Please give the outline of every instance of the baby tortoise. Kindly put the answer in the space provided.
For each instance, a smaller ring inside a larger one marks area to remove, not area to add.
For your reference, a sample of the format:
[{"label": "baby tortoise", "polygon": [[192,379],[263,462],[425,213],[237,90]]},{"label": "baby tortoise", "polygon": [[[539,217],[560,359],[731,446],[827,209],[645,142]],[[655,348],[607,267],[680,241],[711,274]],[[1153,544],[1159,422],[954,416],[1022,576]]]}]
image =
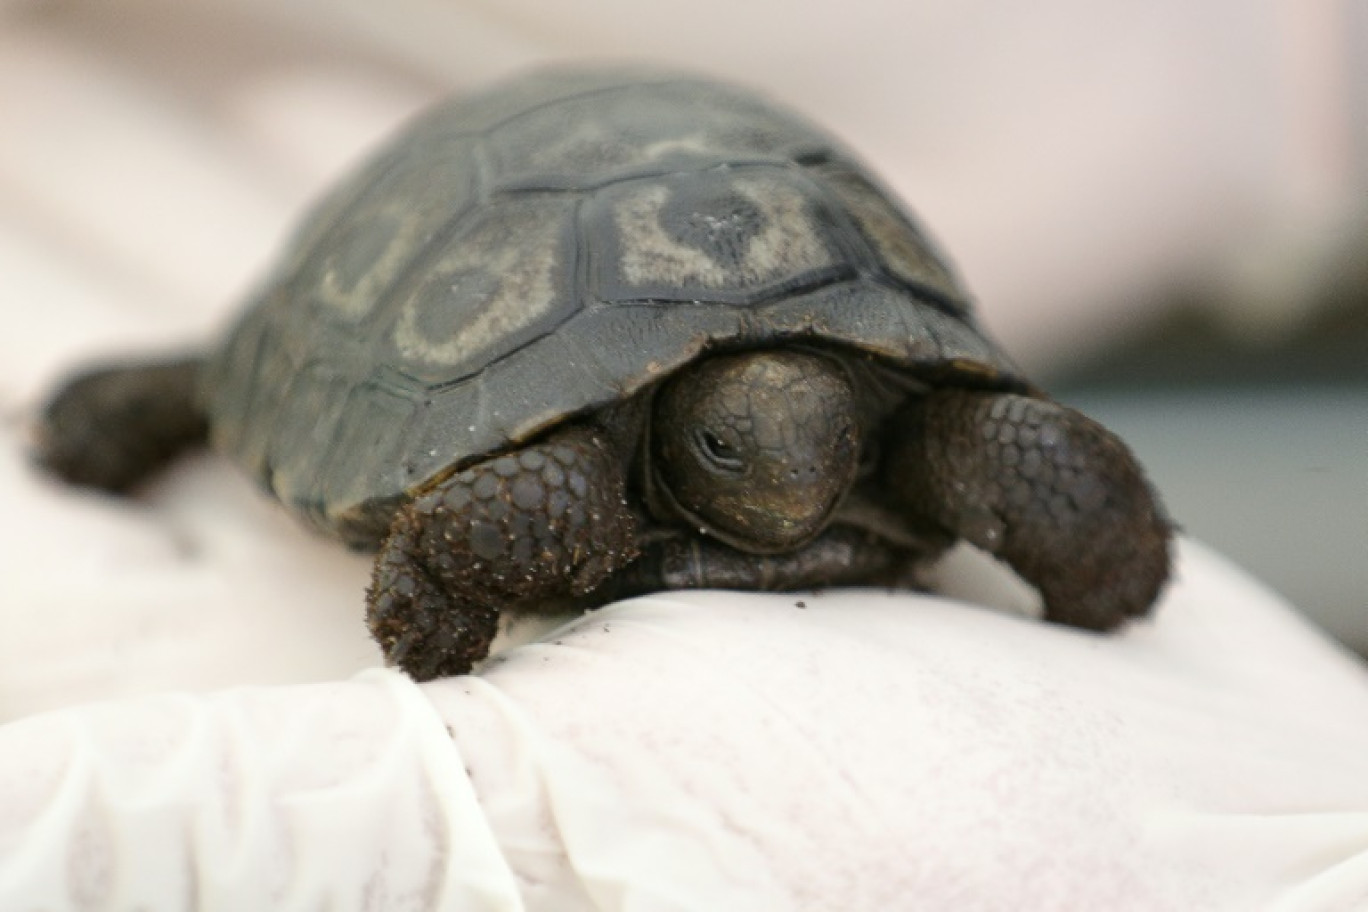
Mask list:
[{"label": "baby tortoise", "polygon": [[916,585],[918,568],[961,538],[998,557],[1040,590],[1048,620],[1103,631],[1147,612],[1169,574],[1170,523],[1130,451],[1106,429],[1034,389],[977,326],[966,295],[917,225],[846,148],[796,115],[733,87],[671,73],[602,70],[536,72],[423,115],[311,213],[279,267],[220,345],[201,358],[95,371],[70,382],[45,409],[38,459],[73,482],[126,490],[182,448],[206,437],[299,515],[356,548],[377,550],[367,620],[388,661],[419,679],[466,672],[486,655],[502,611],[591,606],[632,594],[671,588],[801,589],[844,584]]}]

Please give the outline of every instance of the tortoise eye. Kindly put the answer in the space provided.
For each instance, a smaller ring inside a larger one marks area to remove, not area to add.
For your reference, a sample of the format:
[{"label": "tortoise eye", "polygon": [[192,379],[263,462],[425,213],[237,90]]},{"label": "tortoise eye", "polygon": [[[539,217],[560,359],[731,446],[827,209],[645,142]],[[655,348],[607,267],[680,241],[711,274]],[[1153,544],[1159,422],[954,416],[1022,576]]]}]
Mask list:
[{"label": "tortoise eye", "polygon": [[705,427],[696,431],[695,436],[698,448],[708,461],[716,467],[728,471],[735,472],[744,469],[744,463],[738,450],[714,432]]}]

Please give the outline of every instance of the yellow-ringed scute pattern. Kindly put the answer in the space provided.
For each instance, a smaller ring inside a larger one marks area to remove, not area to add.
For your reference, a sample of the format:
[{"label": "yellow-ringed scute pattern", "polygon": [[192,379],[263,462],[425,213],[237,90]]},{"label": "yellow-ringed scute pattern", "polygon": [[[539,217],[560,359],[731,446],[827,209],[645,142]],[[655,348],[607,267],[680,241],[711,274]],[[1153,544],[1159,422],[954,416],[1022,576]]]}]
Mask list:
[{"label": "yellow-ringed scute pattern", "polygon": [[205,395],[216,444],[295,510],[355,546],[376,546],[397,505],[435,480],[649,388],[709,350],[802,341],[840,346],[917,373],[966,372],[1012,384],[1010,362],[978,331],[963,294],[910,217],[889,200],[851,153],[806,120],[743,90],[687,75],[636,70],[544,71],[431,108],[318,204],[250,307],[205,364]]},{"label": "yellow-ringed scute pattern", "polygon": [[401,362],[424,376],[454,377],[479,368],[481,356],[496,356],[519,346],[535,333],[548,331],[574,298],[563,279],[572,266],[571,201],[560,195],[511,200],[494,217],[480,218],[470,229],[453,238],[404,299],[393,330],[393,341]]},{"label": "yellow-ringed scute pattern", "polygon": [[725,169],[674,180],[630,182],[603,192],[611,217],[611,230],[594,238],[614,238],[616,256],[603,256],[602,286],[614,298],[706,299],[718,295],[744,295],[766,286],[796,281],[835,267],[839,261],[814,216],[813,195],[795,185],[797,179],[777,168]]}]

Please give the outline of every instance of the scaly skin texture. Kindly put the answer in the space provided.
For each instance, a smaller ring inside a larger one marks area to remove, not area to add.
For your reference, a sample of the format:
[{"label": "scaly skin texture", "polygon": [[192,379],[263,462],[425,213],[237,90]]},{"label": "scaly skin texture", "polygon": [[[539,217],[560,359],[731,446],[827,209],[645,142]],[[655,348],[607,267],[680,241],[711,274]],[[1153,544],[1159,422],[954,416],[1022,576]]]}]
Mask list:
[{"label": "scaly skin texture", "polygon": [[502,609],[535,610],[546,602],[582,598],[637,555],[637,523],[624,497],[625,476],[621,461],[594,429],[580,426],[563,429],[543,443],[476,464],[416,496],[398,512],[376,561],[368,596],[367,622],[388,661],[420,680],[466,672],[487,654]]},{"label": "scaly skin texture", "polygon": [[1000,558],[1042,593],[1047,620],[1105,631],[1148,612],[1168,576],[1171,526],[1132,454],[1120,440],[1086,416],[1051,401],[1006,394],[940,390],[911,403],[894,419],[893,441],[884,470],[886,485],[908,510]]}]

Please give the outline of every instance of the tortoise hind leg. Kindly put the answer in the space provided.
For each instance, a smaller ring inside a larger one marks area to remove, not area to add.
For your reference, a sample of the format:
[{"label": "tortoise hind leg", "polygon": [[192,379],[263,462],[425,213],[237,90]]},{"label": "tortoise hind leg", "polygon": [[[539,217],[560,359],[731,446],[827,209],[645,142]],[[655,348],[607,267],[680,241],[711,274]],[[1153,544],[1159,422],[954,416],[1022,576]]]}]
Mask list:
[{"label": "tortoise hind leg", "polygon": [[192,358],[141,365],[99,368],[80,375],[67,382],[44,407],[38,424],[35,459],[41,466],[72,483],[117,492],[127,490],[157,470],[183,449],[203,442],[207,435],[207,422],[196,392],[202,359]]}]

